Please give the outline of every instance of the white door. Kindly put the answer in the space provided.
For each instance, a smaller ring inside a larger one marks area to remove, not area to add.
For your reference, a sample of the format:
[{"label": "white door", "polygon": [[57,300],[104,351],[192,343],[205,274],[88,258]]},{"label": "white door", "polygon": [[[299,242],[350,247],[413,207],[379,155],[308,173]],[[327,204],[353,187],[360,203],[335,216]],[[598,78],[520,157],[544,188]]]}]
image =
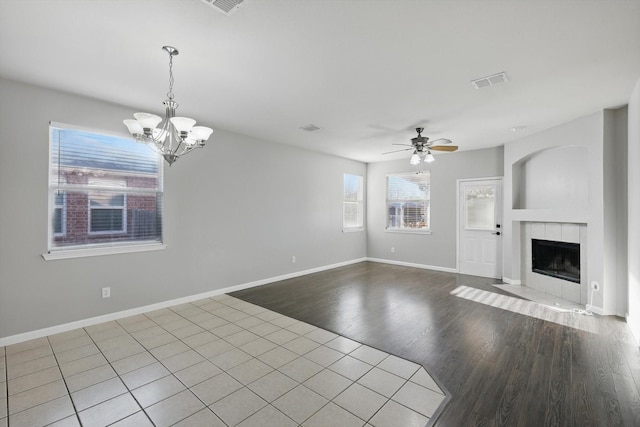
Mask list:
[{"label": "white door", "polygon": [[458,219],[458,268],[460,273],[485,277],[502,278],[502,238],[501,234],[502,200],[502,179],[487,179],[485,180],[459,180]]}]

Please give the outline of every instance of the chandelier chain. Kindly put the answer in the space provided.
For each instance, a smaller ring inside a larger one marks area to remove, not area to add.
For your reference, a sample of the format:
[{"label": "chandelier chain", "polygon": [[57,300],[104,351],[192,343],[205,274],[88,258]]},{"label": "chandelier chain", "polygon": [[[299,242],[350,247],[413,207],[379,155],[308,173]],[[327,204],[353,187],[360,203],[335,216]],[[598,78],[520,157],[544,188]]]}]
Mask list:
[{"label": "chandelier chain", "polygon": [[168,99],[173,100],[174,96],[173,91],[174,78],[172,70],[173,64],[173,55],[169,53],[169,91],[167,94]]}]

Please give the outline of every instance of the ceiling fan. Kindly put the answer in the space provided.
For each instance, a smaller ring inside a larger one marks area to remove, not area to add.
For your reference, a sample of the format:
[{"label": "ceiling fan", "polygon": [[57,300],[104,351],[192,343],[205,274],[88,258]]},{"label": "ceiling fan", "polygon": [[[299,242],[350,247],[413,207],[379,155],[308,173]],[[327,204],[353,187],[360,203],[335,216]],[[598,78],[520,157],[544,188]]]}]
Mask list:
[{"label": "ceiling fan", "polygon": [[443,138],[438,139],[433,141],[429,141],[429,138],[421,135],[425,128],[418,127],[416,130],[418,136],[411,139],[411,144],[399,144],[395,143],[391,145],[407,146],[408,148],[401,149],[383,153],[384,154],[388,154],[403,151],[414,150],[410,163],[415,165],[420,163],[421,161],[428,162],[435,161],[430,151],[439,151],[452,152],[457,150],[459,146],[447,145],[444,144],[452,144],[451,140]]}]

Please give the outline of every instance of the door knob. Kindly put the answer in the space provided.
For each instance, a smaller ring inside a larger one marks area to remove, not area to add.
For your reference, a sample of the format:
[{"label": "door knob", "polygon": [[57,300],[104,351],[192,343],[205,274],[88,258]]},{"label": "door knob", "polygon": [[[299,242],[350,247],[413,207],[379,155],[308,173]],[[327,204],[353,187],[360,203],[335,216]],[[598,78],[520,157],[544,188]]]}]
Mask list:
[{"label": "door knob", "polygon": [[500,236],[501,234],[499,231],[498,232],[494,232],[491,234],[496,235]]}]

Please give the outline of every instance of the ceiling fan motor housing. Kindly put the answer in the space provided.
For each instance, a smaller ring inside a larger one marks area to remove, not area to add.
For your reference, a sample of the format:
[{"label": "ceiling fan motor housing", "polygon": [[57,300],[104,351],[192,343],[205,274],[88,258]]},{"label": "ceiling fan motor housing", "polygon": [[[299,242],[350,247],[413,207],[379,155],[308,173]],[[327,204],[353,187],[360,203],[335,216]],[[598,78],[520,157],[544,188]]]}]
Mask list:
[{"label": "ceiling fan motor housing", "polygon": [[415,129],[418,134],[418,136],[411,139],[412,143],[418,152],[421,152],[424,148],[425,144],[426,145],[428,146],[428,142],[429,138],[427,137],[422,137],[421,132],[425,129],[420,127]]}]

